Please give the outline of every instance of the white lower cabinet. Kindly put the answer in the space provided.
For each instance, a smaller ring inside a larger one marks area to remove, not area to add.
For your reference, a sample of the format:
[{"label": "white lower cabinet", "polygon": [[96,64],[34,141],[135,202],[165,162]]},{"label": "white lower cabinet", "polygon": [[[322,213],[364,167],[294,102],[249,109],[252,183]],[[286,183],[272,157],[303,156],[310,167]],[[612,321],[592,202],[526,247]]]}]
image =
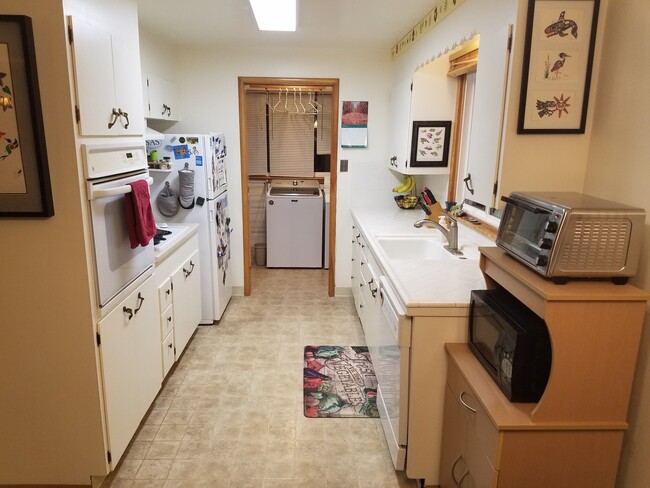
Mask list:
[{"label": "white lower cabinet", "polygon": [[116,465],[160,388],[162,382],[160,336],[157,299],[153,276],[146,281],[103,319],[98,324],[98,341],[100,353],[105,401],[107,428],[112,467]]},{"label": "white lower cabinet", "polygon": [[174,363],[180,356],[197,328],[201,318],[201,302],[200,269],[198,242],[198,235],[195,233],[164,259],[156,264],[156,280],[158,288],[159,314],[159,323],[158,346],[162,352],[162,359],[160,364],[163,376],[167,375]]},{"label": "white lower cabinet", "polygon": [[185,348],[197,327],[201,319],[201,315],[199,257],[198,249],[194,254],[181,265],[172,276],[173,294],[174,326],[174,335],[176,343],[177,354],[179,355]]},{"label": "white lower cabinet", "polygon": [[[443,306],[418,308],[413,315],[406,316],[410,323],[410,346],[400,353],[408,356],[405,377],[400,379],[400,402],[405,405],[406,417],[399,419],[404,423],[407,433],[406,454],[405,469],[407,477],[414,479],[424,479],[426,485],[438,485],[440,475],[439,465],[442,432],[443,402],[446,380],[446,359],[444,344],[450,342],[466,342],[467,328],[467,308]],[[382,319],[381,298],[378,289],[379,276],[387,276],[356,221],[353,227],[352,245],[351,282],[355,304],[363,327],[366,342],[373,362],[381,357],[380,348],[384,347],[386,330],[382,330]],[[465,488],[473,485],[463,484]]]}]

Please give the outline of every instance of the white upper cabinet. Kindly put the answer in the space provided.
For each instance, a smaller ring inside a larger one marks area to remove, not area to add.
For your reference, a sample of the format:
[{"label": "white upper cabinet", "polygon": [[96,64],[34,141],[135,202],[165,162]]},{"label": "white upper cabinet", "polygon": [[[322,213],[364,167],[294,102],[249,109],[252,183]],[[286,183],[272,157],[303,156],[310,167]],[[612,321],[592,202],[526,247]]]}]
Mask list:
[{"label": "white upper cabinet", "polygon": [[495,206],[501,147],[503,132],[504,103],[508,77],[510,26],[506,25],[492,32],[481,33],[479,55],[471,121],[471,132],[466,173],[459,175],[459,181],[470,176],[462,196],[457,196],[458,201],[469,200],[479,205],[483,211]]},{"label": "white upper cabinet", "polygon": [[143,81],[145,93],[145,117],[155,119],[175,121],[179,120],[178,111],[178,90],[176,84],[172,82],[154,75],[143,75]]},{"label": "white upper cabinet", "polygon": [[79,131],[82,136],[139,135],[144,134],[144,120],[141,85],[139,50],[130,45],[118,32],[108,32],[77,17],[69,17],[70,37],[73,52],[78,114]]},{"label": "white upper cabinet", "polygon": [[418,162],[414,161],[412,157],[413,128],[415,122],[434,122],[437,127],[440,122],[451,122],[453,128],[453,121],[456,92],[456,80],[447,76],[449,65],[447,56],[442,56],[415,72],[411,81],[404,81],[395,85],[391,93],[391,152],[388,158],[388,167],[403,174],[449,174],[449,160],[447,151],[446,165],[442,165],[442,161]]}]

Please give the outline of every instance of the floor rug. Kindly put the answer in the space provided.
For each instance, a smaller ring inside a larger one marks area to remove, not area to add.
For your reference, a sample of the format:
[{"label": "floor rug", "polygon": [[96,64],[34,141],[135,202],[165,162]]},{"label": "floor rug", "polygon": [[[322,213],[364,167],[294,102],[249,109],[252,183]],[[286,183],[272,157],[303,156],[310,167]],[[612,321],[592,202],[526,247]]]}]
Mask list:
[{"label": "floor rug", "polygon": [[377,382],[367,346],[305,346],[304,351],[304,416],[309,417],[325,417],[348,418],[352,417],[379,418],[376,401],[377,390]]}]

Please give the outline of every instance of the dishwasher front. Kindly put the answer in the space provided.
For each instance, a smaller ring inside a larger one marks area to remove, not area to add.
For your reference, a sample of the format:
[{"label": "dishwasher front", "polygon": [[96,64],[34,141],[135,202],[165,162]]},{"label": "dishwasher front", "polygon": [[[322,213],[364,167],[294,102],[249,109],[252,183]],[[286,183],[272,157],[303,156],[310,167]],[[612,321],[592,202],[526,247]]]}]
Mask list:
[{"label": "dishwasher front", "polygon": [[381,275],[379,289],[381,304],[381,310],[377,333],[377,359],[373,358],[378,384],[378,396],[377,401],[381,422],[395,469],[404,471],[406,462],[408,415],[410,345],[411,333],[411,319],[407,315],[396,294],[385,277]]}]

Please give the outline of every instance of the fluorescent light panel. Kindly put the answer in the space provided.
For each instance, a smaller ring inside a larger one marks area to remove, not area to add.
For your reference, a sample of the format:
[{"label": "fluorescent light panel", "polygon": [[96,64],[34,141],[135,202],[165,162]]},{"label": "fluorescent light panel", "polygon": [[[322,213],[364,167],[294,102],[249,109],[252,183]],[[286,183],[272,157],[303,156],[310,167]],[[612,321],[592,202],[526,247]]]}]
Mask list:
[{"label": "fluorescent light panel", "polygon": [[296,31],[296,0],[249,0],[254,13],[259,30],[274,31]]}]

